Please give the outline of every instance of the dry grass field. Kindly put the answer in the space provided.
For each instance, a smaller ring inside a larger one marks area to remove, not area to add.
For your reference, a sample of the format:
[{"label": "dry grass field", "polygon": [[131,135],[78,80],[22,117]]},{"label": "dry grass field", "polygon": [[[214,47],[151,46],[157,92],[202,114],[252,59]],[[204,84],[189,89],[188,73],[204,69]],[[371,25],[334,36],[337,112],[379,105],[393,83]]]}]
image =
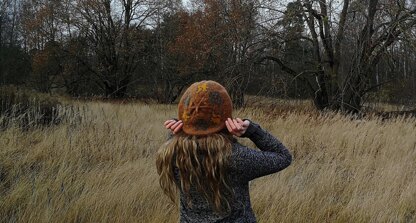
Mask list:
[{"label": "dry grass field", "polygon": [[[62,124],[50,127],[21,131],[16,126],[0,131],[0,222],[178,222],[178,210],[163,194],[159,186],[155,165],[155,154],[159,146],[166,138],[167,132],[162,126],[163,120],[176,115],[176,106],[137,103],[121,104],[98,102],[77,103],[80,109],[66,113],[66,118]],[[416,118],[399,118],[382,121],[376,118],[356,120],[337,114],[319,114],[308,107],[308,103],[298,103],[283,105],[276,103],[271,105],[259,103],[234,112],[234,116],[253,119],[276,136],[291,150],[294,157],[292,165],[283,171],[251,182],[251,197],[253,208],[259,222],[416,222]],[[253,145],[246,140],[240,140],[244,143]]]}]

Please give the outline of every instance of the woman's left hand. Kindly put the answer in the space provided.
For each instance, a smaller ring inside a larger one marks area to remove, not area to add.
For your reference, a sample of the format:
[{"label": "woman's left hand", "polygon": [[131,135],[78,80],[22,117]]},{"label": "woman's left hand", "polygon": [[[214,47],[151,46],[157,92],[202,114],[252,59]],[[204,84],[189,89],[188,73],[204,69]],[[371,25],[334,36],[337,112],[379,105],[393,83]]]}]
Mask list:
[{"label": "woman's left hand", "polygon": [[177,120],[171,119],[166,121],[165,120],[164,125],[166,129],[170,129],[173,133],[174,134],[175,134],[181,131],[183,124],[184,123],[180,120]]}]

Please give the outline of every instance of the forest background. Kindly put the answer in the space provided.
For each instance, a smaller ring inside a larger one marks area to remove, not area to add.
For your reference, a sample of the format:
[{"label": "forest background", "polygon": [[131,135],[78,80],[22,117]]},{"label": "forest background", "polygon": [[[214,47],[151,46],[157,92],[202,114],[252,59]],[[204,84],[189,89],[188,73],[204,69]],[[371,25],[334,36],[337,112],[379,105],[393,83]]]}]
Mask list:
[{"label": "forest background", "polygon": [[361,110],[366,102],[384,102],[410,105],[415,103],[416,75],[416,2],[407,0],[348,0],[344,1],[330,0],[316,1],[308,0],[286,1],[256,0],[196,0],[183,2],[178,0],[17,0],[2,0],[0,8],[0,85],[12,85],[45,93],[57,93],[77,97],[89,97],[154,99],[161,103],[171,103],[178,99],[182,90],[192,82],[204,79],[212,79],[223,83],[229,91],[236,107],[243,106],[245,94],[262,95],[290,99],[312,99],[316,108],[356,112]]},{"label": "forest background", "polygon": [[[412,0],[305,0],[283,1],[261,0],[189,0],[184,3],[178,0],[0,0],[0,222],[177,222],[179,215],[177,207],[160,190],[155,164],[155,155],[160,145],[166,141],[167,131],[162,124],[166,119],[177,115],[177,102],[183,90],[193,82],[205,79],[217,80],[228,89],[235,106],[232,116],[253,119],[284,143],[293,155],[293,163],[284,171],[252,181],[250,185],[250,198],[258,222],[416,222],[416,118],[406,114],[416,114],[416,2]],[[238,139],[245,145],[255,147],[248,139]]]}]

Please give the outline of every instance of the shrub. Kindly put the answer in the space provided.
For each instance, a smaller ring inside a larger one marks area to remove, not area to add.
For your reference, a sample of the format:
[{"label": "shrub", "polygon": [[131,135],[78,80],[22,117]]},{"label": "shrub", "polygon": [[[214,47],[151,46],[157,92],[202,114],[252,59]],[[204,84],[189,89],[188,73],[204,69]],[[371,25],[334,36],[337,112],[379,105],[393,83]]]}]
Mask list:
[{"label": "shrub", "polygon": [[61,120],[59,116],[59,108],[62,106],[58,99],[49,95],[20,89],[14,86],[2,86],[0,89],[0,124],[1,128],[6,128],[12,125],[17,125],[24,128],[39,126],[45,126],[55,124],[59,124]]}]

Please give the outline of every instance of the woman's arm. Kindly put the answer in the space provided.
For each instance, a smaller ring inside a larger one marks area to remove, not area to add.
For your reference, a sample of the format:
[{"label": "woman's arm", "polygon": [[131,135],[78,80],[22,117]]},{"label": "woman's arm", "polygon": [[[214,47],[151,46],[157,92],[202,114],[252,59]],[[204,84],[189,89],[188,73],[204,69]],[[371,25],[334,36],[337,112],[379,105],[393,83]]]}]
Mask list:
[{"label": "woman's arm", "polygon": [[248,148],[240,144],[236,144],[237,147],[233,156],[233,162],[237,171],[240,172],[243,181],[249,181],[259,177],[274,173],[284,169],[290,165],[292,160],[292,156],[286,147],[275,137],[261,128],[257,123],[250,122],[245,132],[239,137],[246,137],[253,141],[260,151]]}]

